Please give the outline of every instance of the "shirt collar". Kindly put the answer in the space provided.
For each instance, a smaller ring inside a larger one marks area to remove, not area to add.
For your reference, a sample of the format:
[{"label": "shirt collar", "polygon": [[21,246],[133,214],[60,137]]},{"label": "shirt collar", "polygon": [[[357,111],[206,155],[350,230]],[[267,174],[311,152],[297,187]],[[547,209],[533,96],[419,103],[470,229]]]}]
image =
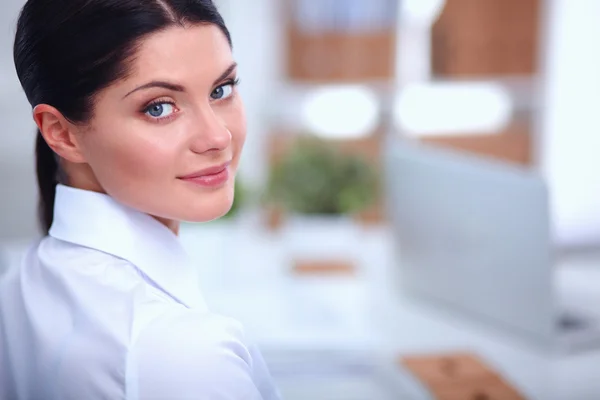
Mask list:
[{"label": "shirt collar", "polygon": [[164,225],[148,215],[119,203],[108,195],[74,188],[59,184],[56,189],[53,223],[49,232],[52,237],[107,253],[128,261],[141,270],[157,287],[182,304],[192,308],[205,307],[198,284],[198,275],[176,235]]}]

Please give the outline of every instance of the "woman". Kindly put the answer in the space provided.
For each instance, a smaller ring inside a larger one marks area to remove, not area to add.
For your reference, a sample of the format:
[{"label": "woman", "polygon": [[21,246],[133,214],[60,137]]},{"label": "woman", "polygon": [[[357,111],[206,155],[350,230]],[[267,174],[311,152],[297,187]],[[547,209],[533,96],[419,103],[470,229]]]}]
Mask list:
[{"label": "woman", "polygon": [[237,91],[236,65],[233,59],[229,33],[211,0],[28,0],[18,21],[14,50],[16,71],[32,108],[38,131],[36,150],[42,226],[47,234],[26,256],[22,264],[0,287],[0,399],[278,399],[260,355],[247,346],[239,324],[209,312],[199,292],[194,269],[177,240],[179,221],[205,222],[222,216],[231,208],[235,175],[246,132],[243,106]]}]

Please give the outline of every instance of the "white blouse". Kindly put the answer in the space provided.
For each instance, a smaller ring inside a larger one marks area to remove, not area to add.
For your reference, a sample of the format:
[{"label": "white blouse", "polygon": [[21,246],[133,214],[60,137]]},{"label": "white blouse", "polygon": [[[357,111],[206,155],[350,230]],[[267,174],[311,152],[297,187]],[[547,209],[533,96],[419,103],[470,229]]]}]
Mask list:
[{"label": "white blouse", "polygon": [[0,283],[0,400],[162,399],[167,400],[190,399],[212,400],[279,399],[261,355],[246,343],[242,327],[236,321],[210,313],[199,290],[196,272],[175,235],[152,217],[122,205],[106,195],[58,185],[56,194],[54,222],[48,235],[30,249],[19,267],[9,272]]}]

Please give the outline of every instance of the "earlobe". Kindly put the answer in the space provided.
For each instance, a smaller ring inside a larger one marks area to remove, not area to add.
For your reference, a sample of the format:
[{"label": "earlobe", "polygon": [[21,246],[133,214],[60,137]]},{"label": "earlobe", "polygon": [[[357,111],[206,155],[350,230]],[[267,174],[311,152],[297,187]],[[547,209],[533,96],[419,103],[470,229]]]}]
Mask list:
[{"label": "earlobe", "polygon": [[51,149],[61,157],[74,163],[81,163],[85,161],[75,136],[75,127],[54,107],[44,104],[40,104],[35,107],[33,111],[33,118],[39,130]]}]

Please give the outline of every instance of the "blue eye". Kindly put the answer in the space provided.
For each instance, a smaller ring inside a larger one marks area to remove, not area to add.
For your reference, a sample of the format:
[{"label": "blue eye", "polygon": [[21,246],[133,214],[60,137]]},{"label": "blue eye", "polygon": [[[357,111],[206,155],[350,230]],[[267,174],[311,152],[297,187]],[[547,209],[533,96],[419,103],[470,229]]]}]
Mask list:
[{"label": "blue eye", "polygon": [[174,108],[173,104],[165,102],[160,102],[158,103],[152,104],[146,108],[145,113],[149,116],[157,119],[167,117],[174,112]]},{"label": "blue eye", "polygon": [[214,100],[221,100],[230,97],[233,93],[233,88],[234,84],[233,83],[229,83],[218,87],[211,93],[210,97]]}]

